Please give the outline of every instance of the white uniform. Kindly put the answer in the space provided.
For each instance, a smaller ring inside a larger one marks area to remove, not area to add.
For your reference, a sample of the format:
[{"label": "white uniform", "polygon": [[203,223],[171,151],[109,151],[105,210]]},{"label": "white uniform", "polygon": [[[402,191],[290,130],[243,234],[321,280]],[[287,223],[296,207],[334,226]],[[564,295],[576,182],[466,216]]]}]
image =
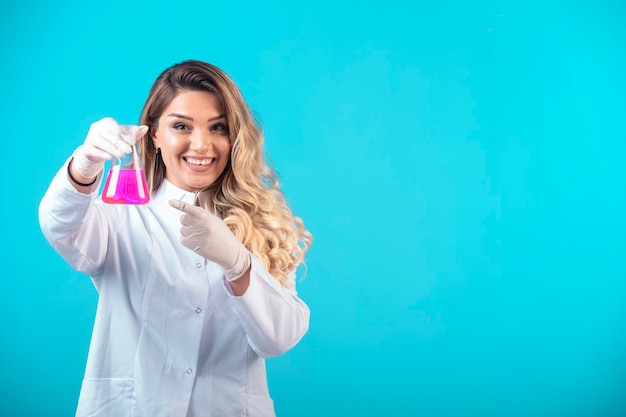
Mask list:
[{"label": "white uniform", "polygon": [[253,256],[250,285],[245,294],[239,298],[233,295],[218,265],[180,245],[180,212],[168,204],[168,199],[179,199],[191,203],[195,196],[165,181],[147,206],[105,205],[95,192],[90,195],[78,193],[68,181],[65,165],[55,177],[40,204],[39,217],[43,233],[53,247],[73,268],[90,276],[99,294],[98,304],[87,364],[76,415],[96,417],[145,417],[274,416],[273,402],[269,396],[264,358],[280,355],[294,346],[308,330],[309,309],[295,292],[295,275],[291,273],[292,289],[283,288]]}]

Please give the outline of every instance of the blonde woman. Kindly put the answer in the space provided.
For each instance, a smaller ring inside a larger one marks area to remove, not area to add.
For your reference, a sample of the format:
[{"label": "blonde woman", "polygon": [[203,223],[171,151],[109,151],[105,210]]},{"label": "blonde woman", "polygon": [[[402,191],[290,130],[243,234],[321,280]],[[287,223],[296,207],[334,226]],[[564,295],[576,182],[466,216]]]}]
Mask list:
[{"label": "blonde woman", "polygon": [[[85,140],[57,173],[41,202],[39,212],[40,225],[47,240],[73,268],[90,276],[99,294],[97,310],[87,364],[76,416],[148,417],[275,416],[273,404],[269,394],[264,358],[280,355],[293,347],[308,330],[309,310],[295,290],[295,269],[302,263],[312,238],[300,219],[293,214],[280,191],[275,174],[264,160],[262,133],[234,81],[219,68],[201,61],[186,61],[166,69],[154,82],[142,111],[140,125],[132,127],[130,135],[123,135],[120,124],[108,117],[91,125]],[[105,161],[129,153],[137,140],[152,198],[147,205],[104,204],[98,193]]]}]

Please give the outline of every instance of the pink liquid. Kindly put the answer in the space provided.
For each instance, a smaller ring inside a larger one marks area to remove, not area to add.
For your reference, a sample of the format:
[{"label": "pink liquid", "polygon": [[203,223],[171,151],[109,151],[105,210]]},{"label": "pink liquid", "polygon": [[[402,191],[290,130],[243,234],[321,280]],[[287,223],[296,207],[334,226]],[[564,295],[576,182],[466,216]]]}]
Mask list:
[{"label": "pink liquid", "polygon": [[124,169],[110,169],[104,187],[102,195],[103,201],[110,204],[145,204],[151,201],[144,170]]}]

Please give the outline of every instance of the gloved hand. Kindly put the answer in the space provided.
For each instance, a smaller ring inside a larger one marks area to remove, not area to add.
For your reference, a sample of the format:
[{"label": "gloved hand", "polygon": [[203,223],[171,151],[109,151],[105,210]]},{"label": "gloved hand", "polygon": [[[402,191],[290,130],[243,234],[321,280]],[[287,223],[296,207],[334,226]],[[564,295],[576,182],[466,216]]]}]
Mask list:
[{"label": "gloved hand", "polygon": [[148,131],[148,126],[119,125],[113,118],[104,118],[91,125],[84,144],[78,148],[74,154],[74,158],[72,162],[72,167],[85,178],[90,178],[94,177],[103,169],[105,161],[115,157],[122,158],[127,154],[131,152],[131,146],[142,136]]},{"label": "gloved hand", "polygon": [[184,213],[181,217],[181,244],[201,256],[218,264],[224,269],[227,281],[233,281],[239,278],[249,269],[251,261],[249,252],[221,219],[203,208],[191,205],[179,200],[169,200],[170,205]]}]

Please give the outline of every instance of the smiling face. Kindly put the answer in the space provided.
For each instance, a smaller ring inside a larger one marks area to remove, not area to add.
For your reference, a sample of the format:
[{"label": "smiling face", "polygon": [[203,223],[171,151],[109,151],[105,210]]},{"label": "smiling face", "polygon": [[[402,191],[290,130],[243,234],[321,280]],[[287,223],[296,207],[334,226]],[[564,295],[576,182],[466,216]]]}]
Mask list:
[{"label": "smiling face", "polygon": [[218,99],[215,95],[204,91],[183,90],[175,97],[162,113],[158,121],[157,129],[152,134],[155,147],[160,149],[163,162],[166,168],[165,173],[165,178],[174,185],[187,191],[193,192],[211,185],[218,179],[225,169],[229,161],[231,148],[225,115]]}]

